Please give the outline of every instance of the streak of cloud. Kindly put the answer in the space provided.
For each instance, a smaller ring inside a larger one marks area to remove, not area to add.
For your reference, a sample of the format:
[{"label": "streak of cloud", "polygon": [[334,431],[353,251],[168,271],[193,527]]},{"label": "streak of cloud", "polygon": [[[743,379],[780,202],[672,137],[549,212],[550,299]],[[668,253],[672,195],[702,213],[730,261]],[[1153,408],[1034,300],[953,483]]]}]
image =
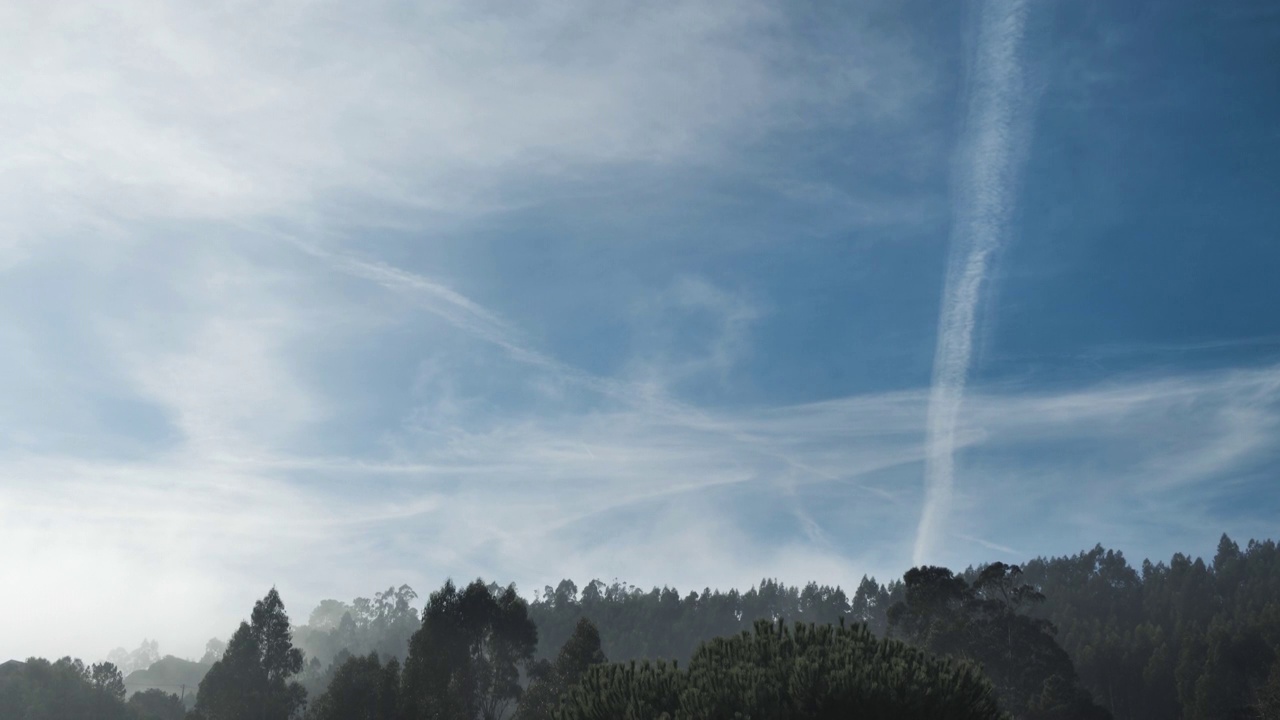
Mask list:
[{"label": "streak of cloud", "polygon": [[[177,453],[119,462],[50,455],[0,455],[0,524],[15,561],[0,571],[0,580],[80,578],[117,609],[109,638],[101,627],[67,623],[11,640],[27,653],[100,652],[151,633],[168,649],[198,655],[205,639],[230,628],[263,582],[277,582],[300,611],[322,597],[350,597],[391,581],[428,588],[450,574],[515,580],[526,591],[559,578],[620,577],[640,585],[674,583],[682,588],[741,585],[781,573],[789,581],[851,582],[863,573],[891,579],[909,559],[895,532],[916,513],[906,482],[920,461],[927,392],[913,391],[863,395],[784,407],[706,410],[710,427],[739,427],[749,441],[716,431],[699,431],[632,406],[524,420],[494,419],[446,444],[416,439],[408,428],[396,458],[274,453],[230,459]],[[1233,491],[1226,481],[1275,455],[1265,433],[1251,434],[1248,448],[1235,443],[1240,418],[1252,416],[1264,429],[1280,423],[1280,366],[1247,370],[1142,379],[1059,392],[1028,392],[1024,387],[970,392],[957,444],[970,449],[989,483],[957,494],[956,500],[1003,519],[998,531],[977,521],[954,529],[968,541],[949,545],[947,562],[955,567],[991,559],[991,551],[1066,553],[1100,540],[1141,558],[1212,542],[1223,529],[1246,536],[1270,516],[1227,520],[1204,498]],[[744,517],[773,512],[795,524],[785,534],[760,536]],[[782,454],[816,471],[783,489],[771,481],[787,473]],[[1159,542],[1132,535],[1132,513],[1159,519]],[[167,613],[160,623],[146,598],[169,598],[183,611]],[[848,493],[850,482],[879,486],[899,499]],[[2,612],[31,611],[20,593],[0,603]],[[1171,480],[1194,493],[1150,492]],[[52,618],[69,607],[51,602],[36,617]],[[351,494],[351,474],[363,475],[360,493]],[[1061,510],[1048,520],[1035,512],[1046,505]],[[813,528],[820,528],[828,545],[813,545]],[[1031,463],[1009,459],[1030,451],[1039,459]],[[1046,447],[1072,448],[1069,453],[1039,452]],[[1081,457],[1106,459],[1098,466],[1079,461]],[[325,559],[299,566],[297,557]]]},{"label": "streak of cloud", "polygon": [[1003,241],[1012,212],[1019,157],[1023,71],[1019,54],[1028,9],[1024,3],[990,0],[982,5],[968,97],[967,117],[959,147],[951,239],[952,253],[943,297],[926,430],[925,497],[915,540],[913,563],[919,566],[934,556],[952,503],[959,418],[972,357],[977,310],[993,257]]},{"label": "streak of cloud", "polygon": [[[693,406],[673,398],[658,385],[597,376],[567,364],[533,347],[518,329],[495,313],[437,280],[378,261],[363,259],[347,253],[331,251],[291,237],[287,240],[305,253],[322,261],[335,270],[375,283],[387,290],[408,295],[427,311],[441,318],[457,329],[500,348],[516,361],[549,373],[559,381],[574,384],[686,430],[717,434],[745,447],[770,448],[766,453],[792,469],[821,482],[848,475],[819,468],[792,452],[775,447],[737,423],[727,423]],[[723,310],[731,324],[744,322],[741,308],[731,303]],[[711,364],[726,364],[727,348],[715,347]],[[884,497],[884,490],[862,487],[865,491]],[[712,292],[708,287],[694,284],[699,293]],[[725,303],[723,298],[715,296],[716,303]]]}]

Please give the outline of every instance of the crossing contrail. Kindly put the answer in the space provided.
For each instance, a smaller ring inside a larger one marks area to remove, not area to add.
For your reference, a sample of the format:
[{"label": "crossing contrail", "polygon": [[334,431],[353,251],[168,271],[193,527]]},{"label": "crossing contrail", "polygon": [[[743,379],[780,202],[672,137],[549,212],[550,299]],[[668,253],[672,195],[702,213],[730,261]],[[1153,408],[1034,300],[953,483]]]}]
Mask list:
[{"label": "crossing contrail", "polygon": [[926,428],[925,496],[913,553],[913,564],[922,565],[932,556],[951,507],[958,419],[971,362],[976,312],[992,258],[1006,235],[1015,197],[1016,176],[1025,136],[1026,115],[1023,70],[1018,56],[1028,7],[1022,0],[985,0],[980,7],[977,40],[969,70],[966,114],[953,173],[951,252],[942,304]]}]

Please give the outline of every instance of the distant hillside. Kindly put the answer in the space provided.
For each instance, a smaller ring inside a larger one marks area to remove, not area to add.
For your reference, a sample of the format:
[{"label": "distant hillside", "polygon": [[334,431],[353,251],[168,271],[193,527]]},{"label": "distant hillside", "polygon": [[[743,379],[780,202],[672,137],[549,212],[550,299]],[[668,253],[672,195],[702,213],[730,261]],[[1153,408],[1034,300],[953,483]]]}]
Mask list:
[{"label": "distant hillside", "polygon": [[125,678],[125,686],[130,695],[147,689],[156,688],[168,693],[186,697],[189,702],[194,698],[197,688],[212,664],[186,660],[170,655],[158,660],[146,669],[134,671]]}]

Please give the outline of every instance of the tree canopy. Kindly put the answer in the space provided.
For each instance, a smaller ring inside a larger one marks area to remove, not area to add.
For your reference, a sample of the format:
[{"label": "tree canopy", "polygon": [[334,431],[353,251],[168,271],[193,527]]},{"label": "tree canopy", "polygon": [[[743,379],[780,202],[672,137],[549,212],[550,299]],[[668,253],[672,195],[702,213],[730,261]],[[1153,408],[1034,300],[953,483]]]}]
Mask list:
[{"label": "tree canopy", "polygon": [[131,711],[123,702],[125,691],[120,673],[113,663],[107,662],[86,666],[81,660],[65,657],[55,662],[34,657],[24,662],[6,662],[0,675],[0,718],[7,720],[133,720]]},{"label": "tree canopy", "polygon": [[186,715],[186,708],[181,700],[177,695],[155,688],[151,688],[135,693],[129,697],[128,706],[134,710],[140,720],[182,720]]},{"label": "tree canopy", "polygon": [[365,656],[349,658],[337,668],[322,695],[316,701],[307,716],[312,720],[395,720],[401,716],[401,689],[400,664],[394,657],[384,665],[375,652]]},{"label": "tree canopy", "polygon": [[1071,658],[1056,641],[1053,623],[1019,612],[1027,606],[1044,601],[1044,595],[1034,587],[1021,582],[1022,568],[998,562],[981,570],[972,584],[943,567],[917,567],[904,574],[903,597],[888,609],[889,634],[941,655],[974,660],[994,684],[1005,708],[1021,718],[1107,718],[1110,714],[1094,704],[1089,692],[1080,687]]},{"label": "tree canopy", "polygon": [[544,659],[537,661],[529,672],[529,686],[521,697],[517,715],[518,720],[552,720],[563,696],[572,687],[577,684],[590,667],[606,663],[607,659],[601,648],[600,632],[591,621],[585,618],[580,618],[573,633],[561,648],[554,662]]},{"label": "tree canopy", "polygon": [[481,720],[499,720],[521,695],[520,673],[532,660],[537,643],[537,628],[528,616],[528,606],[512,585],[502,589],[476,580],[460,591],[451,581],[430,596],[424,613],[422,626],[411,639],[403,676],[405,704],[408,718],[425,720],[429,718],[461,718]]},{"label": "tree canopy", "polygon": [[614,664],[591,667],[570,691],[556,716],[562,720],[611,720],[617,718],[754,718],[758,720],[853,717],[877,719],[950,718],[957,720],[989,720],[1002,717],[994,688],[974,665],[935,658],[892,639],[878,639],[863,626],[796,624],[790,627],[782,622],[758,621],[752,631],[702,644],[683,672],[673,662]]},{"label": "tree canopy", "polygon": [[292,646],[289,621],[283,602],[273,587],[264,598],[255,603],[249,624],[243,622],[231,638],[221,659],[214,663],[200,684],[194,713],[202,720],[288,720],[297,716],[305,706],[306,693],[300,684],[290,679],[302,669],[303,659],[302,652]]}]

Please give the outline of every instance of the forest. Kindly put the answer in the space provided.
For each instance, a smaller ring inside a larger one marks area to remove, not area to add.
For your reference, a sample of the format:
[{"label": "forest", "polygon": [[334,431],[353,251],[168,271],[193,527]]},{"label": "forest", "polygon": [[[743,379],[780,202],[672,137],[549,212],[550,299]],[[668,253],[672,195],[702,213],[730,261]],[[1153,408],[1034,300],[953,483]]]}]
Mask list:
[{"label": "forest", "polygon": [[769,578],[744,591],[692,591],[564,580],[525,599],[515,588],[477,580],[463,586],[447,581],[423,602],[407,584],[350,601],[324,600],[298,626],[292,623],[280,593],[271,588],[225,642],[213,639],[199,661],[160,655],[154,641],[88,665],[75,658],[11,660],[0,665],[0,718],[16,720],[553,720],[624,718],[789,718],[1280,719],[1280,553],[1271,539],[1239,545],[1224,534],[1210,562],[1177,553],[1168,561],[1131,566],[1122,553],[1099,546],[1069,557],[1039,558],[1018,566],[997,562],[958,571],[920,566],[885,584],[864,576],[850,595],[837,585],[787,586]]}]

